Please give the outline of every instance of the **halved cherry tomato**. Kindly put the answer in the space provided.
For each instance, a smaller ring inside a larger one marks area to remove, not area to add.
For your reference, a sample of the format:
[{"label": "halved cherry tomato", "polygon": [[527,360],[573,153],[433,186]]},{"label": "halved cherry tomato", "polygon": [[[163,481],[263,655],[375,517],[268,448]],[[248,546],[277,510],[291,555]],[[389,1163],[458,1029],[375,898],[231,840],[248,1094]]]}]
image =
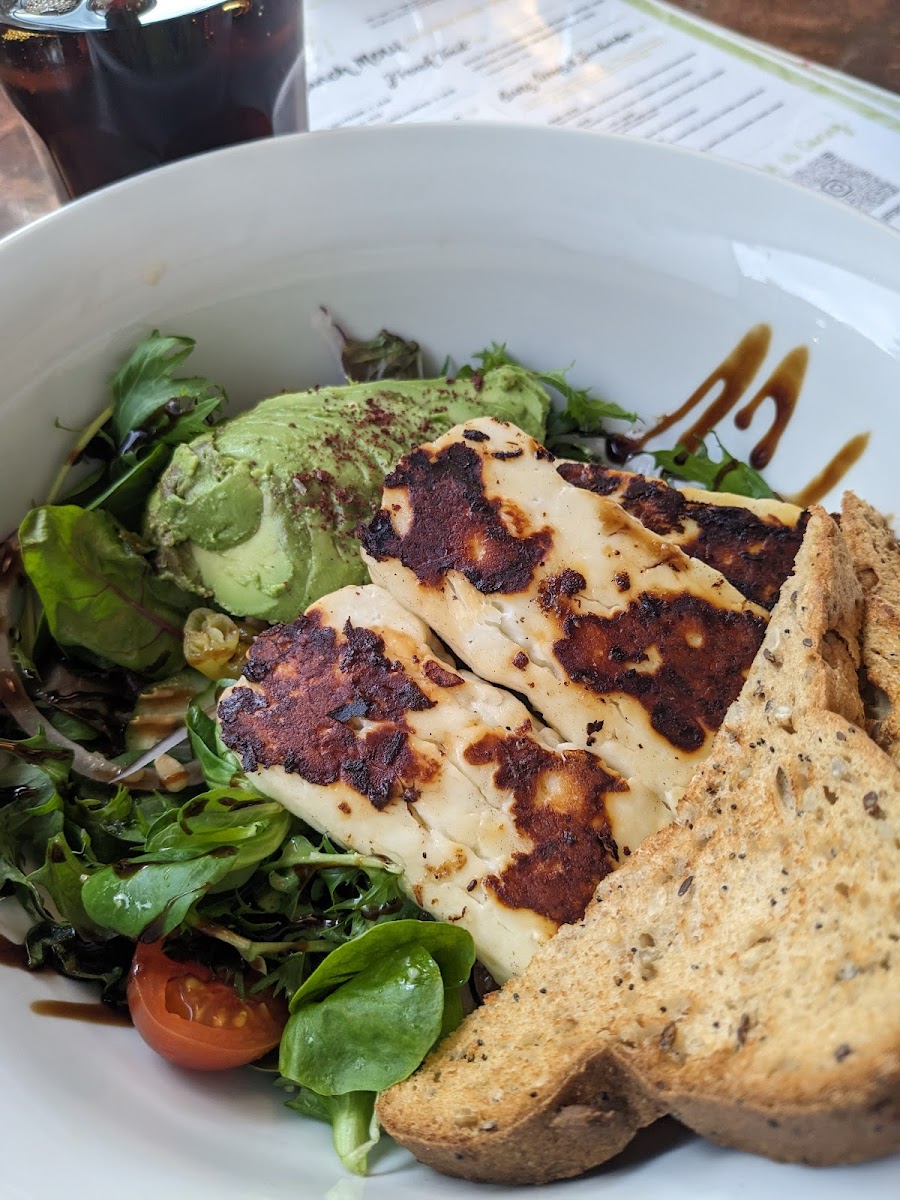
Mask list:
[{"label": "halved cherry tomato", "polygon": [[127,985],[128,1004],[134,1025],[147,1043],[160,1055],[178,1066],[201,1070],[222,1070],[250,1063],[278,1045],[289,1012],[283,999],[264,992],[241,996],[232,985],[220,979],[208,968],[195,962],[180,962],[166,956],[161,941],[137,946]]}]

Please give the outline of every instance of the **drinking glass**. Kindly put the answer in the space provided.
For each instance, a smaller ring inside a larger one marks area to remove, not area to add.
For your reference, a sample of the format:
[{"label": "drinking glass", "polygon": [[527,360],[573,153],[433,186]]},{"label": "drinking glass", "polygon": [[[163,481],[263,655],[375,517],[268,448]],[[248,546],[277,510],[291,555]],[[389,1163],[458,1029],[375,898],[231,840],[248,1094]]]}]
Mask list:
[{"label": "drinking glass", "polygon": [[223,0],[210,6],[207,0],[0,0],[0,86],[46,146],[69,195],[74,197],[131,174],[219,146],[306,128],[306,98],[302,0]]}]

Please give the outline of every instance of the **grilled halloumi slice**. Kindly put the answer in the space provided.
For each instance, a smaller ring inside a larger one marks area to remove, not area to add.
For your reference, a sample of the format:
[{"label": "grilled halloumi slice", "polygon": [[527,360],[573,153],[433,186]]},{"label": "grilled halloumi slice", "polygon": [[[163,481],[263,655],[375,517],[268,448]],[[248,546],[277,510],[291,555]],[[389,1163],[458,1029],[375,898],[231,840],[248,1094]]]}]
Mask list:
[{"label": "grilled halloumi slice", "polygon": [[557,472],[570,484],[613,499],[646,527],[717,570],[747,598],[771,610],[783,582],[790,573],[805,530],[807,513],[796,505],[775,499],[756,499],[692,488],[673,488],[660,479],[607,467],[597,463],[564,462],[558,463]]},{"label": "grilled halloumi slice", "polygon": [[768,613],[742,596],[723,575],[651,531],[611,499],[566,483],[547,450],[516,427],[489,419],[469,422],[405,457],[385,481],[383,506],[362,535],[365,556],[373,581],[388,589],[405,607],[420,614],[457,655],[483,677],[521,692],[552,727],[573,744],[593,748],[638,792],[661,798],[673,809],[741,685],[764,636]]},{"label": "grilled halloumi slice", "polygon": [[223,742],[240,754],[254,786],[336,841],[359,852],[385,856],[402,867],[406,887],[424,910],[470,929],[481,960],[500,982],[521,971],[534,951],[560,924],[579,920],[598,883],[626,851],[670,819],[664,805],[639,802],[620,777],[591,752],[569,746],[535,719],[515,696],[451,665],[424,623],[377,586],[347,587],[317,602],[296,622],[265,631],[252,646],[243,678],[221,698],[218,712]]}]

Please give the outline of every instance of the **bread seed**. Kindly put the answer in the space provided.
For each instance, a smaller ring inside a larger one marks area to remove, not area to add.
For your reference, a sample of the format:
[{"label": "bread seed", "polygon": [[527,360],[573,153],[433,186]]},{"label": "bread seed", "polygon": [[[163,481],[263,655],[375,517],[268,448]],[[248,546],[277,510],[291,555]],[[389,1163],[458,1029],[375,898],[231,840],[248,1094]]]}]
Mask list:
[{"label": "bread seed", "polygon": [[868,791],[863,798],[863,803],[866,813],[875,820],[881,820],[885,819],[885,813],[878,803],[879,797],[877,791]]},{"label": "bread seed", "polygon": [[670,1051],[674,1045],[677,1033],[677,1026],[674,1021],[668,1023],[663,1029],[659,1037],[659,1043],[660,1049],[666,1052]]}]

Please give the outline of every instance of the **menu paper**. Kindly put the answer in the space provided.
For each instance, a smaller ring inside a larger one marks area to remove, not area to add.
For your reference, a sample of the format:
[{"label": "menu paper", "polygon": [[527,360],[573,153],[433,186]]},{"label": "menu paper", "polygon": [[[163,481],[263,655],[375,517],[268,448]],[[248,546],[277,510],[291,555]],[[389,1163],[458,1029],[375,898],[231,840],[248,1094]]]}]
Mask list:
[{"label": "menu paper", "polygon": [[653,0],[380,0],[306,0],[310,128],[416,121],[507,120],[626,134],[714,153],[783,176],[840,199],[900,230],[900,99],[882,90],[820,68],[806,69],[800,60],[740,37]]}]

